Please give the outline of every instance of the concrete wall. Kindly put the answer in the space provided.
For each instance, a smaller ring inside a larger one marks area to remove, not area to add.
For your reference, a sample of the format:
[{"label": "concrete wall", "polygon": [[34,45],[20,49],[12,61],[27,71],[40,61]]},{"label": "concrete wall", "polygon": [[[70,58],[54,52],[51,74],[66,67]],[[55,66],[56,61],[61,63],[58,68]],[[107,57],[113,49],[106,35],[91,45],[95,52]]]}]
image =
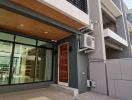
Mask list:
[{"label": "concrete wall", "polygon": [[94,52],[89,55],[89,58],[92,59],[106,59],[105,48],[104,38],[103,29],[103,23],[102,16],[101,5],[101,1],[99,0],[89,0],[89,7],[90,11],[89,12],[91,13],[89,13],[91,21],[93,21],[94,25],[95,42],[95,48],[96,48]]},{"label": "concrete wall", "polygon": [[120,98],[122,100],[132,100],[132,94],[131,96],[132,90],[132,59],[116,59],[114,60],[107,60],[106,65],[107,69],[108,83],[108,88],[109,94],[110,96]]},{"label": "concrete wall", "polygon": [[129,58],[132,58],[132,52],[131,43],[130,36],[128,28],[127,18],[126,14],[127,15],[125,11],[125,6],[123,0],[121,0],[122,10],[123,12],[124,24],[126,32],[126,34],[128,45],[127,49],[124,50],[125,55]]},{"label": "concrete wall", "polygon": [[131,13],[127,15],[127,18],[132,25],[132,13]]},{"label": "concrete wall", "polygon": [[89,54],[89,60],[97,60],[95,61],[90,61],[89,64],[90,79],[94,80],[97,84],[97,87],[91,90],[97,92],[104,94],[107,94],[106,79],[105,67],[105,63],[104,62],[106,58],[105,49],[105,44],[104,40],[103,27],[102,15],[101,6],[101,1],[99,0],[89,0],[90,15],[90,19],[93,21],[94,25],[95,41],[96,42],[95,45],[95,50],[94,52]]},{"label": "concrete wall", "polygon": [[89,62],[90,66],[89,64],[90,68],[89,67],[90,71],[90,79],[95,81],[96,83],[96,87],[91,89],[92,91],[103,94],[107,95],[107,87],[106,78],[106,74],[105,63],[101,61],[100,62],[98,61],[91,61]]},{"label": "concrete wall", "polygon": [[89,69],[88,55],[83,52],[78,52],[77,62],[78,66],[78,83],[79,93],[87,92],[89,88],[87,86],[87,81],[89,72],[88,68]]}]

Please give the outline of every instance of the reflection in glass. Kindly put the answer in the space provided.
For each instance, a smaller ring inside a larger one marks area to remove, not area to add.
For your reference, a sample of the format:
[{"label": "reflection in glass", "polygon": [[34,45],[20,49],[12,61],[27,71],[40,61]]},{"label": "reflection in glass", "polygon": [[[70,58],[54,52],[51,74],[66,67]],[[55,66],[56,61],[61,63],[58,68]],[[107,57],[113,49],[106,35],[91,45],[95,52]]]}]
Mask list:
[{"label": "reflection in glass", "polygon": [[21,43],[33,45],[36,45],[36,40],[34,39],[27,38],[20,36],[16,36],[16,40],[14,41]]},{"label": "reflection in glass", "polygon": [[38,42],[37,46],[50,48],[53,48],[53,44],[51,43],[46,42],[42,41],[38,41]]},{"label": "reflection in glass", "polygon": [[12,43],[4,42],[0,41],[0,85],[8,84],[9,75],[10,69],[10,63],[12,48]]},{"label": "reflection in glass", "polygon": [[1,32],[0,33],[0,38],[1,40],[5,40],[8,41],[6,40],[10,41],[14,41],[14,35],[8,34]]},{"label": "reflection in glass", "polygon": [[37,53],[37,63],[36,70],[35,81],[47,81],[51,80],[52,76],[52,50],[50,50],[42,48],[38,48]]},{"label": "reflection in glass", "polygon": [[[46,42],[28,38],[22,37],[17,35],[14,42],[14,35],[8,34],[1,32],[0,33],[0,85],[7,85],[9,83],[9,76],[11,80],[11,85],[12,84],[26,83],[33,82],[48,81],[52,80],[52,54],[53,44],[51,43]],[[10,41],[8,42],[2,42],[4,41]],[[14,50],[12,53],[12,49],[15,49]],[[14,44],[14,48],[13,47],[13,42]],[[10,61],[14,60],[13,61],[13,62]],[[13,68],[12,69],[12,70],[9,69]],[[13,71],[12,72],[12,73],[9,72]],[[8,75],[11,74],[11,76]],[[52,49],[47,49],[50,48]],[[9,65],[12,64],[14,65]],[[37,46],[36,44],[37,42]]]},{"label": "reflection in glass", "polygon": [[34,75],[35,59],[36,47],[29,46],[25,45],[17,44],[15,46],[15,51],[13,60],[13,64],[12,73],[13,73],[12,78],[12,82],[10,82],[14,84],[19,83],[24,83],[33,82]]}]

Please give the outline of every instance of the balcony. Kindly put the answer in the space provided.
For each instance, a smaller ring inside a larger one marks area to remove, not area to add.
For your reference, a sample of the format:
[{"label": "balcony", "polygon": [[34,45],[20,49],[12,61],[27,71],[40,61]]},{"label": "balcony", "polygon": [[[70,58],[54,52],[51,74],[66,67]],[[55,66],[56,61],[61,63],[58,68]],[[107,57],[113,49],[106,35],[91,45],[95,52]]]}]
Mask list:
[{"label": "balcony", "polygon": [[82,24],[82,26],[89,25],[89,15],[85,12],[87,12],[87,5],[86,1],[84,4],[83,0],[57,0],[56,2],[53,0],[37,0],[44,5],[46,5],[60,13],[64,14],[63,15],[68,17],[71,18],[71,19],[76,21]]},{"label": "balcony", "polygon": [[108,28],[106,29],[104,29],[104,35],[105,41],[109,42],[109,43],[118,45],[119,46],[123,46],[127,47],[128,45],[127,41],[114,32],[110,29]]},{"label": "balcony", "polygon": [[[70,2],[69,2],[66,0],[55,0],[57,1],[53,0],[11,0],[9,1],[19,6],[21,6],[25,8],[27,8],[42,15],[46,16],[59,22],[71,27],[75,29],[78,29],[84,26],[88,26],[90,25],[89,16],[88,14],[83,11],[82,11],[85,7],[84,8],[80,6],[80,7],[79,9],[79,4],[75,6]],[[86,2],[85,4],[87,4]]]},{"label": "balcony", "polygon": [[106,8],[115,18],[121,16],[122,14],[122,13],[118,7],[116,6],[112,0],[101,0],[101,1],[103,8]]}]

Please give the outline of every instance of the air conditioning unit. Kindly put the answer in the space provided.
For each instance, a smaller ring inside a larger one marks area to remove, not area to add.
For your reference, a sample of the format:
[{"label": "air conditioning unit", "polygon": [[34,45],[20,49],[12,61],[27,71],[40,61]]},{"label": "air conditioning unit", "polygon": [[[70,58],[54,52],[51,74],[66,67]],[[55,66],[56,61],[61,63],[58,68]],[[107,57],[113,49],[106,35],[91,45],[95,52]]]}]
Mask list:
[{"label": "air conditioning unit", "polygon": [[96,82],[92,80],[87,80],[87,87],[88,87],[91,88],[89,87],[95,88],[96,86]]},{"label": "air conditioning unit", "polygon": [[85,50],[89,49],[90,50],[94,50],[95,48],[95,37],[92,36],[87,34],[84,34],[80,35],[80,44],[79,42],[80,46],[79,45],[80,49],[84,49]]}]

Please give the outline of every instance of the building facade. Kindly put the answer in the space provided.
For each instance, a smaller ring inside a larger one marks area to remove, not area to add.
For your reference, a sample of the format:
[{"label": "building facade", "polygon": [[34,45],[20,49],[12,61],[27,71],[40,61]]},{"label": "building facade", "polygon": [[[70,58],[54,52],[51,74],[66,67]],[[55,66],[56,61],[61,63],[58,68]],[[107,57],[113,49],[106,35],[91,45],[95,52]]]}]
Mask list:
[{"label": "building facade", "polygon": [[[83,93],[89,91],[93,91],[115,97],[119,97],[116,95],[112,95],[108,77],[107,60],[113,59],[117,59],[132,58],[132,45],[131,47],[132,39],[132,12],[130,11],[122,0],[55,0],[1,0],[0,3],[0,69],[0,92],[6,92],[37,88],[47,87],[51,84],[56,84],[77,89],[79,93]],[[88,86],[89,81],[87,80],[92,80],[93,86]]]}]

